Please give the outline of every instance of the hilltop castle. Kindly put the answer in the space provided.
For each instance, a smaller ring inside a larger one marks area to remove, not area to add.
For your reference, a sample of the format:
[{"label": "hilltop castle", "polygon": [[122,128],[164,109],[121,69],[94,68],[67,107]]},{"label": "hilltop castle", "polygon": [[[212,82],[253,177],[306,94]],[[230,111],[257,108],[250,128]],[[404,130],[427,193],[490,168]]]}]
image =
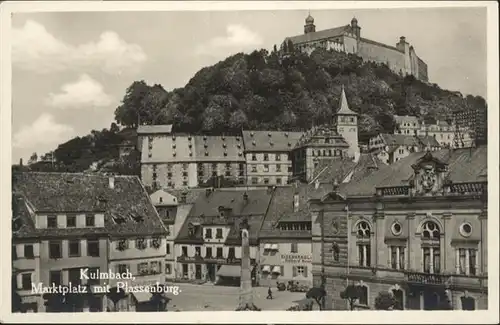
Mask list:
[{"label": "hilltop castle", "polygon": [[419,80],[427,82],[428,78],[427,66],[425,62],[418,57],[413,46],[407,43],[404,36],[400,37],[400,41],[394,46],[388,45],[361,37],[361,29],[356,18],[351,19],[351,24],[325,30],[317,31],[314,22],[314,18],[309,14],[305,21],[304,34],[286,38],[282,45],[282,50],[285,52],[289,51],[290,43],[293,44],[293,48],[310,54],[318,47],[355,54],[359,56],[364,60],[387,64],[390,69],[397,73],[405,75],[412,75]]}]

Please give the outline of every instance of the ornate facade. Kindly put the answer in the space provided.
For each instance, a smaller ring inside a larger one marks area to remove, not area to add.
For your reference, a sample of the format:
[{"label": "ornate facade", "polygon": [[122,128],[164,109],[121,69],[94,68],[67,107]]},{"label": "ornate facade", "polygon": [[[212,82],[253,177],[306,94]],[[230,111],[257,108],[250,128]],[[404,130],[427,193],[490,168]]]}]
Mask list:
[{"label": "ornate facade", "polygon": [[332,309],[346,309],[348,305],[338,294],[349,284],[359,286],[361,295],[356,301],[356,309],[374,309],[375,297],[382,291],[390,291],[398,302],[396,309],[487,309],[488,282],[487,235],[487,147],[478,147],[473,149],[450,149],[424,153],[414,153],[400,162],[396,168],[384,165],[377,171],[360,181],[336,186],[327,191],[320,189],[311,197],[313,254],[313,274],[315,285],[324,286],[333,303]]}]

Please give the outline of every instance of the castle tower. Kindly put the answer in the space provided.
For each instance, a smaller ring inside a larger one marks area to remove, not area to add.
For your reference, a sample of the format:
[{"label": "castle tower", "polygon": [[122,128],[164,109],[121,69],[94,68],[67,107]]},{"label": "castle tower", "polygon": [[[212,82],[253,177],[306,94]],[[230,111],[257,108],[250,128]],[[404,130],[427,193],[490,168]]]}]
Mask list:
[{"label": "castle tower", "polygon": [[315,32],[314,18],[309,14],[305,20],[304,31],[305,34],[313,32]]},{"label": "castle tower", "polygon": [[339,104],[339,108],[334,116],[334,124],[338,133],[343,136],[347,143],[349,144],[348,155],[356,160],[359,158],[360,152],[358,141],[358,125],[357,121],[358,117],[358,114],[351,110],[348,105],[344,88],[343,84],[342,86],[340,100]]},{"label": "castle tower", "polygon": [[351,21],[351,27],[354,34],[355,34],[358,41],[360,40],[360,33],[361,27],[359,27],[357,19],[354,17]]}]

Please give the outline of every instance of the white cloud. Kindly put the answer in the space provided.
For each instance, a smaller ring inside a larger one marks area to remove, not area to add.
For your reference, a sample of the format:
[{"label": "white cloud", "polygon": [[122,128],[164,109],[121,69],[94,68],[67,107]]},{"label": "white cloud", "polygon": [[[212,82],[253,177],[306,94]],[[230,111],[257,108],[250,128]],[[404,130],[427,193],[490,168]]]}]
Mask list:
[{"label": "white cloud", "polygon": [[33,20],[27,20],[22,28],[12,28],[12,59],[17,68],[44,73],[49,73],[57,71],[94,67],[99,68],[110,74],[119,74],[125,72],[134,72],[148,59],[140,45],[126,43],[116,32],[110,31],[103,32],[97,41],[82,44],[75,46],[58,39],[48,32],[44,26]]},{"label": "white cloud", "polygon": [[106,94],[102,85],[97,81],[93,79],[87,74],[82,74],[77,81],[65,84],[61,88],[59,93],[50,93],[45,103],[50,106],[62,109],[75,109],[91,107],[105,107],[110,105],[113,103],[113,99],[110,95]]},{"label": "white cloud", "polygon": [[55,121],[53,116],[47,113],[44,113],[39,117],[30,125],[23,125],[13,138],[13,147],[26,149],[30,148],[34,148],[37,150],[44,149],[48,149],[67,139],[74,134],[74,130],[71,126],[63,124],[59,124]]},{"label": "white cloud", "polygon": [[198,46],[196,53],[198,54],[218,56],[219,55],[226,55],[242,51],[252,50],[261,45],[263,42],[262,38],[256,33],[250,30],[245,26],[237,24],[231,24],[226,27],[226,35],[222,36],[216,37]]}]

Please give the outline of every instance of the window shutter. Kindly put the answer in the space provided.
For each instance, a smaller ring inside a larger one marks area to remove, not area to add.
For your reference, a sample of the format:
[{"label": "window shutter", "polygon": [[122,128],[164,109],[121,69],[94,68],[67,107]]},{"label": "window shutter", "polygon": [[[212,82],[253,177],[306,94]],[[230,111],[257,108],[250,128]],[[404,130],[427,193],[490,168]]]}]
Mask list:
[{"label": "window shutter", "polygon": [[22,274],[18,274],[16,279],[17,281],[16,280],[17,284],[17,288],[20,289],[22,288]]},{"label": "window shutter", "polygon": [[293,277],[296,277],[297,275],[297,270],[296,266],[294,266],[292,267],[293,273]]},{"label": "window shutter", "polygon": [[304,271],[303,275],[304,277],[308,277],[308,271],[307,266],[304,266]]},{"label": "window shutter", "polygon": [[40,251],[39,253],[40,247],[39,245],[41,244],[35,243],[33,244],[33,248],[34,256],[36,257],[40,256]]},{"label": "window shutter", "polygon": [[280,266],[281,271],[280,269],[281,273],[281,277],[282,276],[286,275],[284,273],[285,269],[283,265]]}]

